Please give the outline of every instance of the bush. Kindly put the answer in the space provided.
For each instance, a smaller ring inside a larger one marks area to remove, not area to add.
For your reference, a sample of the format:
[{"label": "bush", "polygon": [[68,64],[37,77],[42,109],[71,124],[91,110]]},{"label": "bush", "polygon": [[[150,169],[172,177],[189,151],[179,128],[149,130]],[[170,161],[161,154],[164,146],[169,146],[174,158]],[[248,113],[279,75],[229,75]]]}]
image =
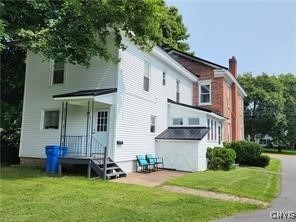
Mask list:
[{"label": "bush", "polygon": [[258,160],[260,157],[262,151],[260,145],[254,142],[244,141],[234,141],[230,143],[224,143],[224,147],[233,149],[236,153],[236,157],[235,162],[239,164],[252,166],[256,166],[256,164]]},{"label": "bush", "polygon": [[262,155],[255,161],[255,165],[253,166],[264,167],[268,166],[270,161],[270,157],[266,155]]},{"label": "bush", "polygon": [[213,149],[209,148],[207,150],[207,155],[206,155],[208,159],[208,167],[209,169],[218,170],[230,170],[235,161],[236,155],[234,150],[221,147],[214,147]]}]

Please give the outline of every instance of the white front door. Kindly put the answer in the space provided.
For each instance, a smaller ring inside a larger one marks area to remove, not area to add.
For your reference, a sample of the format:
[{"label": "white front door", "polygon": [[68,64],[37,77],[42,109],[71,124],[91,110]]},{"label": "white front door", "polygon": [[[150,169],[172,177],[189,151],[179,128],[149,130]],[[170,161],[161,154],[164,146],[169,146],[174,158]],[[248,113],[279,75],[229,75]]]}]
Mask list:
[{"label": "white front door", "polygon": [[94,119],[93,127],[94,125],[93,134],[94,138],[98,141],[104,146],[108,146],[108,140],[109,122],[109,112],[106,110],[95,110],[94,113]]}]

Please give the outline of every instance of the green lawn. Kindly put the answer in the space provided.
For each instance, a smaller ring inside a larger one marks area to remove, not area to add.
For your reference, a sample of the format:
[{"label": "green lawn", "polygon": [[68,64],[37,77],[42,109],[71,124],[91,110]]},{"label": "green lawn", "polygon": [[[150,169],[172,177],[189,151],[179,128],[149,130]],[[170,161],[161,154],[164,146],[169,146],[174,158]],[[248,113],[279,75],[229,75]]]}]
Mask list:
[{"label": "green lawn", "polygon": [[280,186],[280,178],[279,173],[281,164],[280,160],[275,159],[271,159],[270,165],[265,168],[253,167],[241,167],[228,171],[209,171],[193,173],[174,179],[170,180],[168,184],[206,190],[221,192],[252,198],[265,201],[270,201],[278,195]]},{"label": "green lawn", "polygon": [[277,148],[262,148],[264,154],[265,153],[279,154],[292,155],[296,155],[296,150],[281,149],[283,150],[279,153]]},{"label": "green lawn", "polygon": [[60,178],[48,176],[38,169],[26,168],[17,168],[5,167],[1,169],[1,194],[0,192],[1,204],[0,215],[1,221],[116,221],[207,221],[214,218],[223,217],[241,212],[259,208],[258,206],[203,198],[189,195],[172,193],[165,191],[160,188],[151,188],[133,185],[114,183],[106,181],[69,176]]}]

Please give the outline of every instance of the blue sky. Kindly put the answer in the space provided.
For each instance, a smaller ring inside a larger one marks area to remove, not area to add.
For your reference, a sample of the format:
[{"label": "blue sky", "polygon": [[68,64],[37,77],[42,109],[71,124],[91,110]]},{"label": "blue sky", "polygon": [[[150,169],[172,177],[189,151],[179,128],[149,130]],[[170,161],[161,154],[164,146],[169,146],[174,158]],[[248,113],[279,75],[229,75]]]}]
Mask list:
[{"label": "blue sky", "polygon": [[188,29],[190,36],[188,40],[191,48],[197,56],[228,67],[228,59],[234,55],[238,61],[238,73],[251,72],[258,75],[264,72],[269,74],[292,73],[296,73],[296,0],[284,1],[271,1],[263,0],[259,1],[251,0],[247,1],[221,0],[166,0],[166,4],[176,6],[183,17],[183,20]]}]

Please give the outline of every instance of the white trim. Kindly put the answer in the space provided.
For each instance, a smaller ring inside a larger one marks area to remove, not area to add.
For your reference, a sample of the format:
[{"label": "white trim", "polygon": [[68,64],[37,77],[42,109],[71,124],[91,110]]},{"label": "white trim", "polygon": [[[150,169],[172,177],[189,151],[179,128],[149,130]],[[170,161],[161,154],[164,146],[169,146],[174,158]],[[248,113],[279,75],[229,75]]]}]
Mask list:
[{"label": "white trim", "polygon": [[156,46],[152,49],[151,53],[169,65],[173,68],[178,72],[193,82],[198,81],[198,77],[197,77],[192,73],[190,72],[186,69],[180,64],[176,61],[167,53],[160,48],[161,47]]},{"label": "white trim", "polygon": [[224,77],[227,81],[230,84],[234,83],[238,88],[238,92],[244,97],[247,97],[247,94],[246,93],[240,85],[237,80],[228,70],[220,69],[215,69],[214,72],[214,77]]},{"label": "white trim", "polygon": [[[198,101],[200,106],[207,105],[212,105],[212,85],[211,80],[201,80],[203,81],[199,81],[198,84],[199,89],[198,91],[199,101]],[[204,85],[209,85],[209,102],[201,102],[201,86]]]}]

